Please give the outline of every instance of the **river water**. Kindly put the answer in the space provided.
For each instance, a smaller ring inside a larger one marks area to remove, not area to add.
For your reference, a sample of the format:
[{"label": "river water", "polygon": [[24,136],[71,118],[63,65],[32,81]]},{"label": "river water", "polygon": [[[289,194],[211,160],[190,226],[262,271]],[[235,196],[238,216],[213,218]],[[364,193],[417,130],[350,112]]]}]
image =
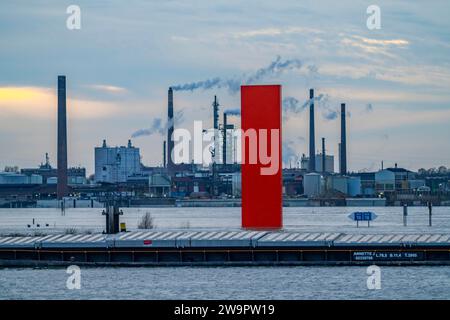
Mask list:
[{"label": "river water", "polygon": [[[0,299],[450,299],[450,267],[381,267],[381,290],[369,290],[367,286],[367,267],[348,267],[160,267],[138,268],[82,268],[81,273],[81,289],[69,290],[65,284],[69,276],[64,268],[47,269],[15,268],[0,269]],[[394,207],[370,208],[284,208],[284,223],[286,229],[362,233],[387,233],[391,232],[424,233],[450,233],[450,207],[434,207],[433,212],[433,227],[428,227],[428,210],[423,207],[409,207],[408,226],[403,228],[402,208]],[[76,228],[78,232],[102,232],[104,219],[99,209],[68,209],[63,217],[57,209],[0,209],[0,234],[21,233],[50,233],[61,232],[69,228]],[[152,214],[156,228],[238,228],[240,224],[240,208],[124,208],[123,220],[131,230],[136,229],[140,217],[148,211]],[[347,215],[356,210],[372,210],[379,216],[370,226],[357,228]],[[35,227],[28,226],[35,218]],[[38,222],[42,227],[36,228]]]},{"label": "river water", "polygon": [[0,269],[0,299],[272,299],[450,299],[450,267],[381,267],[381,290],[368,290],[366,267],[185,267],[151,267],[149,268],[89,268],[81,270],[81,289],[70,290],[65,286],[68,276],[65,269]]}]

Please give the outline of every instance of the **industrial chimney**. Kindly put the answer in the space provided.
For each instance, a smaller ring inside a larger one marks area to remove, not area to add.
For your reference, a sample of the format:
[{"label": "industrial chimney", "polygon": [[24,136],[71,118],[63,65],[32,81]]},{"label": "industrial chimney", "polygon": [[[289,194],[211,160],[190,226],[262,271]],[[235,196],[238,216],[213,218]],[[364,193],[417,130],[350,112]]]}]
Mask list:
[{"label": "industrial chimney", "polygon": [[325,173],[326,171],[326,163],[325,146],[325,139],[326,138],[322,137],[322,172]]},{"label": "industrial chimney", "polygon": [[213,127],[216,131],[219,127],[219,104],[217,98],[217,96],[214,96],[213,109]]},{"label": "industrial chimney", "polygon": [[217,96],[214,96],[213,109],[213,120],[214,138],[214,142],[213,149],[214,147],[213,159],[212,159],[214,164],[218,158],[217,157],[219,149],[219,136],[220,138],[219,131],[219,104],[217,98]]},{"label": "industrial chimney", "polygon": [[310,172],[316,172],[315,154],[316,150],[315,149],[315,127],[314,122],[315,124],[314,115],[314,89],[310,89],[310,120],[309,149],[309,164],[308,168]]},{"label": "industrial chimney", "polygon": [[347,167],[346,146],[346,108],[345,103],[341,103],[341,133],[340,154],[340,174],[342,175],[346,175],[347,173]]},{"label": "industrial chimney", "polygon": [[227,163],[227,125],[227,114],[228,113],[224,112],[223,117],[223,150],[222,154],[223,158],[223,164],[226,165]]},{"label": "industrial chimney", "polygon": [[167,154],[167,166],[169,174],[172,173],[172,172],[174,168],[173,155],[172,155],[174,147],[173,135],[174,129],[174,121],[173,117],[174,113],[173,108],[173,92],[172,88],[169,88],[168,93],[168,122],[167,143],[168,147]]},{"label": "industrial chimney", "polygon": [[163,143],[163,168],[166,168],[166,140],[164,140]]},{"label": "industrial chimney", "polygon": [[66,76],[58,76],[58,99],[57,132],[57,199],[64,199],[62,198],[68,195],[68,194],[67,159],[67,127],[66,104]]}]

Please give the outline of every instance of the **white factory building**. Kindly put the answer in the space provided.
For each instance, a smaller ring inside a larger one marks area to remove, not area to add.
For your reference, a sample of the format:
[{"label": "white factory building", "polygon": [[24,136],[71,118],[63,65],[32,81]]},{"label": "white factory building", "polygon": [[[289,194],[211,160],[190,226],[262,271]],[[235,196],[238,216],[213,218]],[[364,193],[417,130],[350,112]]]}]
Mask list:
[{"label": "white factory building", "polygon": [[142,170],[140,159],[140,149],[132,146],[130,139],[127,146],[113,147],[108,147],[104,139],[102,146],[95,148],[95,181],[98,182],[115,183],[122,182],[126,182],[128,177],[133,175],[140,174]]},{"label": "white factory building", "polygon": [[[334,156],[332,155],[327,155],[326,153],[325,158],[325,172],[328,173],[334,173]],[[322,162],[323,162],[323,158],[321,153],[317,153],[315,159],[315,164],[316,172],[324,172],[322,168],[323,167]],[[303,154],[300,161],[300,168],[303,169],[308,170],[309,164],[309,157],[307,157]]]}]

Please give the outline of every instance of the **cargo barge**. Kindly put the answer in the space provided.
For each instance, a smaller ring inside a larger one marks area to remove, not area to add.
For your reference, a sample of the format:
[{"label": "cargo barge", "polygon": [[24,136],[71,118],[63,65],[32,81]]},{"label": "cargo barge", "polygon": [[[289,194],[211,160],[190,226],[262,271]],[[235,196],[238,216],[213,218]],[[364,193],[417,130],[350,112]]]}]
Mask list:
[{"label": "cargo barge", "polygon": [[35,237],[0,237],[0,267],[55,266],[63,266],[75,264],[81,266],[248,266],[345,265],[450,265],[450,234],[358,234],[285,231],[203,230],[192,230],[139,231],[122,233],[113,235],[101,234],[88,234],[70,235],[60,234]]}]

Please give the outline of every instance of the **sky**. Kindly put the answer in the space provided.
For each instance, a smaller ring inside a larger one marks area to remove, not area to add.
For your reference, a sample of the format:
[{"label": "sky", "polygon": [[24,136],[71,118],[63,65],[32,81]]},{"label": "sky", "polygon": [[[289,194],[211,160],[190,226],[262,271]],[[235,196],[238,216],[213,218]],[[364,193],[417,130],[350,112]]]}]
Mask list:
[{"label": "sky", "polygon": [[[379,170],[382,161],[388,166],[398,165],[413,170],[443,165],[450,167],[450,28],[450,2],[446,1],[305,1],[296,0],[274,1],[203,1],[183,0],[147,1],[141,0],[119,1],[44,0],[34,1],[0,1],[0,171],[4,166],[35,167],[49,154],[51,163],[56,167],[56,91],[57,75],[67,75],[68,119],[68,153],[70,166],[83,166],[92,174],[94,165],[94,148],[106,139],[109,145],[125,145],[132,134],[141,129],[149,131],[161,119],[163,125],[167,118],[167,87],[217,79],[266,84],[281,84],[286,105],[283,111],[283,154],[286,167],[308,152],[308,110],[302,107],[312,87],[321,98],[316,106],[316,147],[320,149],[320,137],[326,137],[326,153],[334,155],[337,162],[340,122],[336,115],[341,103],[346,102],[348,113],[348,165],[350,172]],[[218,96],[221,110],[240,108],[240,95],[226,86],[174,91],[176,127],[191,128],[194,120],[203,120],[205,124],[212,124],[212,103],[214,95]],[[161,165],[164,135],[155,129],[152,134],[132,137],[133,144],[141,149],[142,163],[146,165]],[[74,4],[80,6],[81,30],[70,30],[66,27],[67,7]],[[381,28],[372,30],[367,27],[367,7],[373,4],[380,7]],[[291,62],[290,67],[260,74],[258,70],[268,70],[272,62]],[[239,116],[230,118],[239,126]]]}]

